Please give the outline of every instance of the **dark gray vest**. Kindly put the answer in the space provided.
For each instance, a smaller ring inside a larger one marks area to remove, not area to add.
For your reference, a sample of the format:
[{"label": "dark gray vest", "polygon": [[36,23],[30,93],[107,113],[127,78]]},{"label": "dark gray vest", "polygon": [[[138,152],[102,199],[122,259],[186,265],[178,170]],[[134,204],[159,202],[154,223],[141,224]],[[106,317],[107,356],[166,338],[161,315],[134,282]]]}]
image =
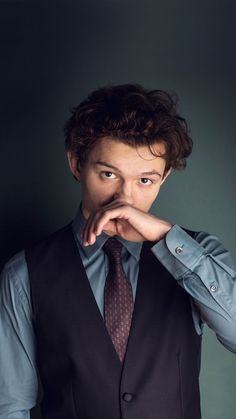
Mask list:
[{"label": "dark gray vest", "polygon": [[177,283],[151,252],[150,247],[154,243],[144,242],[141,254],[139,275],[132,324],[124,364],[121,364],[112,343],[99,310],[83,266],[70,224],[25,252],[28,265],[37,347],[39,371],[43,387],[42,416],[46,419],[201,419],[198,377],[199,379],[201,338],[196,334],[193,323],[189,296]]}]

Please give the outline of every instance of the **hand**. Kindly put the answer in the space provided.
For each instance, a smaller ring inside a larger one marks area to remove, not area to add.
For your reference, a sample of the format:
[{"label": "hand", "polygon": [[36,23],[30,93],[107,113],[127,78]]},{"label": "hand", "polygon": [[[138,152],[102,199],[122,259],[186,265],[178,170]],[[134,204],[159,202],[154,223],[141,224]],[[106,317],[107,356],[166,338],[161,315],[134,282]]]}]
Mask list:
[{"label": "hand", "polygon": [[117,235],[127,240],[135,242],[152,241],[158,241],[165,236],[172,226],[168,221],[161,220],[149,213],[147,213],[119,200],[116,200],[111,203],[97,210],[89,216],[82,233],[83,244],[86,246],[94,244],[97,236],[104,232],[110,235]]}]

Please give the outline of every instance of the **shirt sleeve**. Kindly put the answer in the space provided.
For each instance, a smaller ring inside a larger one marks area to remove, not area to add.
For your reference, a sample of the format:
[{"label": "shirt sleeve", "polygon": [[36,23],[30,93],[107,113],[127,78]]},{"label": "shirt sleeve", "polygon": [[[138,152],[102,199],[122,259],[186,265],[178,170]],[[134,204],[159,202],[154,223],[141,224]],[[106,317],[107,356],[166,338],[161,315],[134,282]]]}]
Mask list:
[{"label": "shirt sleeve", "polygon": [[35,340],[32,322],[32,313],[31,309],[27,267],[23,252],[13,258],[5,267],[1,275],[0,302],[0,419],[30,419],[30,409],[36,405],[37,399],[38,385],[35,355]]},{"label": "shirt sleeve", "polygon": [[165,267],[185,290],[190,294],[192,307],[193,319],[197,333],[202,333],[203,325],[205,323],[214,330],[219,341],[229,350],[236,353],[236,275],[232,259],[229,253],[220,242],[217,237],[204,232],[199,232],[192,238],[187,232],[177,225],[174,225],[164,238],[152,247],[152,251],[157,258]]}]

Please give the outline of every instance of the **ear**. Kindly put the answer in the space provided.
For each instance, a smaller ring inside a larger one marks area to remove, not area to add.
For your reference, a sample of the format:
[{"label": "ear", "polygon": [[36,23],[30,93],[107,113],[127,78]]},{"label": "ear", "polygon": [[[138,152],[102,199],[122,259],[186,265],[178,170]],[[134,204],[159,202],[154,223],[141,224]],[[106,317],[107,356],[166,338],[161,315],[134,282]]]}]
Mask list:
[{"label": "ear", "polygon": [[78,166],[79,166],[78,157],[70,151],[68,151],[67,154],[68,161],[70,169],[75,179],[79,181],[80,179],[80,172]]},{"label": "ear", "polygon": [[161,186],[162,185],[170,174],[172,170],[172,168],[170,168],[165,174],[161,182]]}]

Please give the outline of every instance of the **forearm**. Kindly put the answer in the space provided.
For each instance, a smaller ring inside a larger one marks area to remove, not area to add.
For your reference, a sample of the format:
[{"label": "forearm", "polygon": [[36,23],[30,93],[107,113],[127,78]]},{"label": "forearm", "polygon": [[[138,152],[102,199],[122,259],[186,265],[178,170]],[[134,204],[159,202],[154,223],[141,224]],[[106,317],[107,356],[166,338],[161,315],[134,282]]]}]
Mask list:
[{"label": "forearm", "polygon": [[7,417],[5,414],[1,415],[0,413],[0,419],[30,419],[30,412],[29,410],[26,410],[22,411],[18,411],[11,413],[7,414]]},{"label": "forearm", "polygon": [[29,299],[22,284],[27,284],[26,279],[27,271],[22,257],[16,259],[3,272],[1,276],[0,303],[0,419],[26,419],[30,418],[30,411],[36,403],[38,386],[36,369],[35,348],[34,336],[31,318],[31,312],[29,303]]},{"label": "forearm", "polygon": [[197,233],[194,239],[178,226],[174,226],[169,232],[164,239],[160,241],[152,248],[153,252],[159,260],[169,271],[178,282],[191,296],[199,311],[201,320],[207,323],[215,332],[219,340],[231,351],[236,352],[236,276],[229,253],[225,250],[217,238],[206,233]]}]

